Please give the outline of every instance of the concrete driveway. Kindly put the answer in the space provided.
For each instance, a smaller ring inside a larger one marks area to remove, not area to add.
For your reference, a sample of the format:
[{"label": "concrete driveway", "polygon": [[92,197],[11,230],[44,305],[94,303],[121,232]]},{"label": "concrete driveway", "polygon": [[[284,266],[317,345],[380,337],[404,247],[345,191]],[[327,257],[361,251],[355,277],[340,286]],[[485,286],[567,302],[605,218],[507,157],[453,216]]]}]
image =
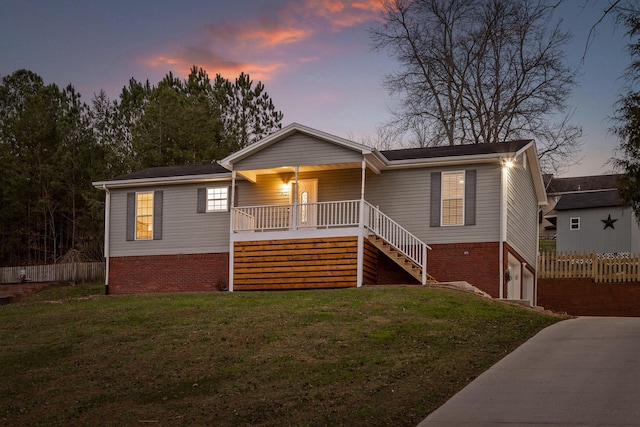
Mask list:
[{"label": "concrete driveway", "polygon": [[640,318],[580,317],[555,324],[543,330],[480,376],[420,423],[419,427],[519,426],[640,426]]}]

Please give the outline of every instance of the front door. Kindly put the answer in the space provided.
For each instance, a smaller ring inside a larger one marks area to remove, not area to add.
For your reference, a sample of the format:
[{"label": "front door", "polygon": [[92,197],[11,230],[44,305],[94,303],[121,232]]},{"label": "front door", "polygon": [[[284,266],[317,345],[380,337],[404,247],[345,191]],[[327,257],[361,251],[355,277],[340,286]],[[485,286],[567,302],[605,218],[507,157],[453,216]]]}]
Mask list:
[{"label": "front door", "polygon": [[317,226],[317,197],[318,179],[304,179],[298,181],[296,193],[296,201],[298,206],[297,213],[297,226],[300,228],[312,228]]}]

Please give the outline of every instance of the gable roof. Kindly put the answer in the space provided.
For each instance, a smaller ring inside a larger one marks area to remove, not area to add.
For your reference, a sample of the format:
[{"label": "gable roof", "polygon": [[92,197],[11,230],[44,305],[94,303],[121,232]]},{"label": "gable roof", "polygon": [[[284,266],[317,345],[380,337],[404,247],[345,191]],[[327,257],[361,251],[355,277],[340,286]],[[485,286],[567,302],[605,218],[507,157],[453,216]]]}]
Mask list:
[{"label": "gable roof", "polygon": [[559,178],[551,177],[547,189],[547,193],[556,195],[568,193],[591,191],[606,190],[616,189],[618,179],[623,175],[619,174],[609,174],[607,175],[583,176],[579,177]]},{"label": "gable roof", "polygon": [[103,181],[93,183],[94,187],[102,188],[129,187],[174,182],[178,183],[219,181],[231,179],[231,171],[235,163],[298,132],[341,147],[360,153],[367,166],[376,173],[386,169],[415,168],[419,167],[464,165],[503,161],[527,152],[527,162],[530,167],[538,203],[546,204],[546,194],[535,145],[533,140],[518,140],[486,144],[474,144],[379,151],[370,147],[296,123],[292,123],[284,128],[228,156],[219,162],[205,165],[182,166],[151,168]]},{"label": "gable roof", "polygon": [[252,144],[251,144],[221,160],[220,164],[232,170],[233,164],[281,140],[282,140],[295,133],[302,133],[316,138],[360,153],[367,158],[373,157],[373,165],[376,169],[381,166],[382,160],[378,151],[365,145],[361,144],[299,124],[294,122],[274,133]]},{"label": "gable roof", "polygon": [[617,190],[605,190],[601,191],[593,191],[573,193],[568,193],[563,195],[555,206],[555,210],[559,211],[566,210],[583,209],[605,207],[613,207],[622,206],[622,203],[618,195]]}]

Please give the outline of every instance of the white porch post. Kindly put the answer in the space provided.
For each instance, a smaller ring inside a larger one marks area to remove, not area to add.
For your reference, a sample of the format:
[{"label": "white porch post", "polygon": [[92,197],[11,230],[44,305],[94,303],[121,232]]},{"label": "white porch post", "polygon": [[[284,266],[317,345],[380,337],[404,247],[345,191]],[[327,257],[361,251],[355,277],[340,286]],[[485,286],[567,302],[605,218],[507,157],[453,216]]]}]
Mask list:
[{"label": "white porch post", "polygon": [[363,283],[364,271],[364,250],[365,228],[364,220],[365,202],[365,189],[366,167],[366,163],[364,158],[361,163],[361,196],[359,206],[359,227],[361,231],[358,235],[357,262],[357,287],[361,287]]},{"label": "white porch post", "polygon": [[361,195],[360,202],[359,219],[359,223],[360,227],[364,227],[364,212],[365,204],[364,206],[365,196],[365,191],[366,169],[366,163],[364,159],[361,164]]},{"label": "white porch post", "polygon": [[294,184],[292,187],[292,192],[293,192],[292,196],[293,204],[292,209],[293,209],[291,229],[296,232],[298,224],[298,199],[299,177],[299,167],[297,164],[295,167],[295,179]]},{"label": "white porch post", "polygon": [[234,233],[235,221],[234,208],[236,204],[235,201],[236,179],[236,172],[234,169],[232,172],[231,201],[230,206],[230,234],[229,267],[229,291],[233,293],[234,264]]}]

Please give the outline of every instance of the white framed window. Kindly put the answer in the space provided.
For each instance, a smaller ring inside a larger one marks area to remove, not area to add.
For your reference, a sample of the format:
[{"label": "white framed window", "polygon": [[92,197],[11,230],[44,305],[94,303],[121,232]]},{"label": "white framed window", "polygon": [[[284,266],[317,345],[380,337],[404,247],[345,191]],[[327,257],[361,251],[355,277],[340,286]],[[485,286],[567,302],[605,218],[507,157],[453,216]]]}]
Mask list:
[{"label": "white framed window", "polygon": [[454,172],[442,172],[441,195],[441,226],[464,225],[464,205],[465,183],[465,171],[456,171]]},{"label": "white framed window", "polygon": [[573,217],[571,218],[570,219],[570,230],[580,230],[580,217]]},{"label": "white framed window", "polygon": [[219,187],[207,188],[206,193],[206,212],[215,212],[228,211],[228,187],[227,186],[223,187]]},{"label": "white framed window", "polygon": [[135,195],[135,240],[148,240],[153,239],[153,230],[154,196],[154,192],[137,192]]}]

